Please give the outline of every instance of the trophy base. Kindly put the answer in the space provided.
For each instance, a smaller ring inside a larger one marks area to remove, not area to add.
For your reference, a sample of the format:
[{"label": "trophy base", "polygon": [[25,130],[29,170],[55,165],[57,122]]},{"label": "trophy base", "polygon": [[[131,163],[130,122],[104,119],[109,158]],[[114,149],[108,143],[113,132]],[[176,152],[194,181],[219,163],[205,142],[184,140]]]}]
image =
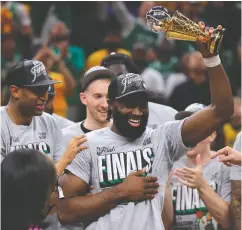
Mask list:
[{"label": "trophy base", "polygon": [[218,54],[221,46],[222,40],[224,36],[225,29],[224,28],[221,30],[216,29],[214,33],[214,36],[210,38],[209,42],[208,43],[208,51],[213,54]]}]

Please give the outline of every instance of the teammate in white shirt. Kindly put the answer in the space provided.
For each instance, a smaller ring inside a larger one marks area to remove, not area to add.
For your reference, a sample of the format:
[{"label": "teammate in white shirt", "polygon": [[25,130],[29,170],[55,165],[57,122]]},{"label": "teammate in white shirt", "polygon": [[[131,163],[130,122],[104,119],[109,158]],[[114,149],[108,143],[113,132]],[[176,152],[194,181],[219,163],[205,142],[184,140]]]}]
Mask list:
[{"label": "teammate in white shirt", "polygon": [[[171,194],[174,206],[174,212],[175,218],[171,230],[189,229],[193,230],[197,229],[204,230],[210,228],[215,230],[219,229],[219,225],[224,229],[229,229],[230,224],[229,211],[229,204],[231,201],[231,191],[230,168],[219,162],[219,157],[211,160],[211,156],[215,153],[210,148],[211,143],[216,139],[216,132],[214,132],[199,143],[184,156],[174,163],[173,167],[174,173],[171,177],[171,181],[170,185],[172,190]],[[205,108],[203,104],[194,103],[189,106],[183,111],[179,112],[176,116],[176,120],[181,120]]]}]

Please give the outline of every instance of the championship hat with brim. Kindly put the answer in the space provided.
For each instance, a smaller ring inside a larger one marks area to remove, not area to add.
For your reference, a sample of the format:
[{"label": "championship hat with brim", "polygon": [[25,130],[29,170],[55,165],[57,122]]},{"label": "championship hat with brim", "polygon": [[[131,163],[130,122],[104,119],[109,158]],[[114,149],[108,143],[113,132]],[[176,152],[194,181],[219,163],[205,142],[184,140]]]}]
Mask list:
[{"label": "championship hat with brim", "polygon": [[108,98],[111,100],[115,100],[123,98],[133,94],[142,93],[146,94],[148,96],[148,100],[156,97],[156,93],[153,92],[148,90],[147,91],[147,87],[142,77],[138,74],[130,73],[126,73],[118,76],[116,79],[112,80],[111,84],[109,85],[108,92]]},{"label": "championship hat with brim", "polygon": [[48,75],[45,67],[43,63],[39,61],[33,60],[25,60],[18,63],[10,69],[9,73],[8,71],[6,82],[8,86],[13,85],[24,88],[25,87],[37,87],[46,86],[58,83],[61,83],[61,81],[55,81],[51,79]]}]

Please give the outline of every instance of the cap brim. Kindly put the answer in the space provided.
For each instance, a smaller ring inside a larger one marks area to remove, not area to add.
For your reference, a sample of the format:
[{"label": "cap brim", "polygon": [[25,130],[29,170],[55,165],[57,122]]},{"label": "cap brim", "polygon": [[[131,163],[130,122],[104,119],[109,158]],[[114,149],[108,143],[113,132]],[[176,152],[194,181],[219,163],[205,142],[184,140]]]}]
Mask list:
[{"label": "cap brim", "polygon": [[192,115],[193,113],[194,115],[194,112],[186,111],[182,111],[178,112],[175,116],[175,120],[183,120],[183,119],[188,117]]},{"label": "cap brim", "polygon": [[128,96],[134,94],[143,93],[147,95],[148,96],[148,100],[150,100],[156,98],[157,94],[155,92],[147,90],[136,90],[138,91],[134,91],[130,92],[118,97],[115,97],[116,100],[117,98],[117,100]]},{"label": "cap brim", "polygon": [[89,73],[85,76],[84,77],[82,80],[81,87],[82,85],[82,91],[86,90],[91,83],[96,80],[103,79],[109,79],[111,80],[116,78],[116,77],[115,73],[108,69],[99,69],[101,70],[97,70]]},{"label": "cap brim", "polygon": [[28,85],[24,85],[24,87],[37,87],[51,85],[59,83],[62,83],[62,81],[56,81],[48,79],[42,81],[36,82],[33,84]]}]

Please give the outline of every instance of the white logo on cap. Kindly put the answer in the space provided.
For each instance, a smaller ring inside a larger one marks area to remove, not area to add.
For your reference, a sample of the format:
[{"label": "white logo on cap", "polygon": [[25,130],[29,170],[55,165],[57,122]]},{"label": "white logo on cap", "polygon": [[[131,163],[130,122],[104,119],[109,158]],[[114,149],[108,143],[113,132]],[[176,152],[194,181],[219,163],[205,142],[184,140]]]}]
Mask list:
[{"label": "white logo on cap", "polygon": [[32,67],[30,71],[31,73],[34,77],[34,78],[31,82],[31,83],[35,82],[36,78],[41,75],[46,74],[47,74],[46,71],[45,67],[43,63],[38,61],[33,61],[34,66]]},{"label": "white logo on cap", "polygon": [[122,79],[121,84],[122,84],[124,88],[121,94],[122,94],[126,91],[127,87],[129,87],[133,85],[140,86],[143,82],[143,81],[139,75],[137,74],[130,73],[126,74],[126,77]]}]

